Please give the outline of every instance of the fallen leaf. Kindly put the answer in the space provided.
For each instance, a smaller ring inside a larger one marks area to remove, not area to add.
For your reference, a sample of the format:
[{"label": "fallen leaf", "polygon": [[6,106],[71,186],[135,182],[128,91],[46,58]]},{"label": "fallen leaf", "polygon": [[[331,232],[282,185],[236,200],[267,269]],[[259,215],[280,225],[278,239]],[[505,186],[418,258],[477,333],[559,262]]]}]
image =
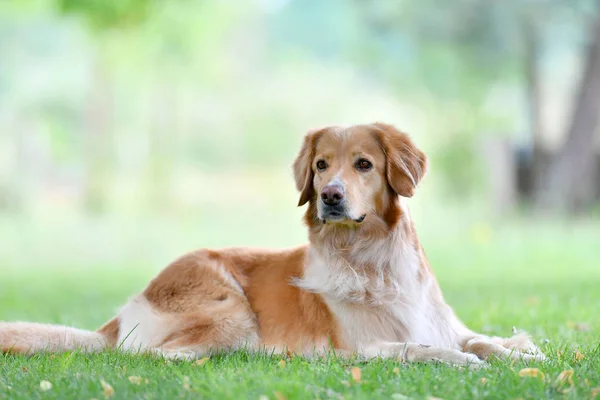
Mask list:
[{"label": "fallen leaf", "polygon": [[40,390],[45,392],[51,390],[53,386],[52,383],[46,380],[42,380],[40,383]]},{"label": "fallen leaf", "polygon": [[538,378],[543,380],[545,376],[543,372],[536,368],[525,368],[521,370],[520,369],[519,376],[522,377],[529,377]]},{"label": "fallen leaf", "polygon": [[392,372],[397,375],[399,375],[400,371],[401,370],[397,367],[393,368]]},{"label": "fallen leaf", "polygon": [[583,354],[581,353],[579,349],[576,351],[575,358],[577,361],[581,361],[585,358]]},{"label": "fallen leaf", "polygon": [[590,326],[588,323],[584,323],[578,322],[568,321],[567,324],[568,327],[573,330],[586,332],[590,330]]},{"label": "fallen leaf", "polygon": [[351,375],[354,382],[359,383],[361,382],[361,371],[359,367],[353,367],[351,370]]},{"label": "fallen leaf", "polygon": [[100,382],[103,389],[103,393],[105,398],[109,398],[113,396],[115,392],[112,386],[105,381],[103,380],[100,381]]},{"label": "fallen leaf", "polygon": [[281,392],[277,391],[273,392],[274,396],[275,396],[276,400],[287,400],[285,396]]},{"label": "fallen leaf", "polygon": [[22,366],[21,368],[23,372],[28,373],[29,371],[26,367]]},{"label": "fallen leaf", "polygon": [[596,387],[591,390],[591,397],[594,398],[600,393],[600,387]]},{"label": "fallen leaf", "polygon": [[572,377],[574,372],[573,370],[565,370],[560,373],[556,380],[556,384],[563,384],[567,383],[571,386],[573,386],[574,385]]},{"label": "fallen leaf", "polygon": [[534,296],[535,297],[530,297],[526,299],[526,304],[530,306],[534,306],[538,304],[539,302],[539,298]]},{"label": "fallen leaf", "polygon": [[281,368],[285,368],[286,366],[286,361],[282,359],[283,360],[278,361],[280,362],[278,363]]},{"label": "fallen leaf", "polygon": [[184,376],[183,381],[183,388],[186,390],[190,390],[190,378],[188,376]]},{"label": "fallen leaf", "polygon": [[138,376],[129,376],[128,379],[131,383],[139,386],[142,382],[142,378]]},{"label": "fallen leaf", "polygon": [[205,357],[200,359],[199,359],[195,361],[195,363],[197,366],[201,366],[205,364],[210,358],[209,357]]},{"label": "fallen leaf", "polygon": [[479,223],[471,226],[471,236],[473,241],[477,244],[481,245],[489,243],[491,240],[493,231],[489,224],[485,223]]},{"label": "fallen leaf", "polygon": [[481,378],[480,379],[480,383],[484,385],[487,384],[488,380],[487,378],[483,377]]}]

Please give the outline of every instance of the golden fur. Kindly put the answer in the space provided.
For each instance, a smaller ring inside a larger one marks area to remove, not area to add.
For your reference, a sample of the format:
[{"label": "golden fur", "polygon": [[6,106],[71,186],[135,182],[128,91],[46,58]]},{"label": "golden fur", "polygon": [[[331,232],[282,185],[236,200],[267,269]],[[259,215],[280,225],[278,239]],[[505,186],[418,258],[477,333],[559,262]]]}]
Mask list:
[{"label": "golden fur", "polygon": [[[309,245],[282,251],[239,248],[195,251],[180,258],[161,272],[142,293],[132,298],[114,319],[94,333],[64,327],[27,323],[0,323],[0,349],[4,352],[27,353],[68,350],[78,348],[89,351],[118,346],[127,351],[148,351],[175,358],[196,358],[215,351],[229,351],[237,349],[286,351],[304,355],[323,354],[332,348],[344,354],[356,354],[363,357],[400,357],[407,361],[438,361],[454,364],[480,365],[491,356],[530,360],[545,358],[525,334],[508,339],[487,337],[473,332],[462,324],[445,301],[418,239],[405,199],[412,196],[427,167],[426,157],[406,135],[390,125],[376,123],[349,127],[329,127],[308,133],[294,165],[294,175],[300,195],[299,205],[308,204],[305,219],[309,234]],[[326,190],[337,195],[328,200]]]}]

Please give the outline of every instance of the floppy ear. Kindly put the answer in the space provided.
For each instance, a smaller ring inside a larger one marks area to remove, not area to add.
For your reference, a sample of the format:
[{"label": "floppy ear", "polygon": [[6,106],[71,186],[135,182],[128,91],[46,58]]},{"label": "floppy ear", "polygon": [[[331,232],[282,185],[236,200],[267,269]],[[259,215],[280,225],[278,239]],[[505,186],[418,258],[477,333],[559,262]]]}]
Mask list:
[{"label": "floppy ear", "polygon": [[307,133],[300,151],[293,165],[294,176],[297,190],[300,191],[299,207],[307,203],[314,195],[313,181],[314,175],[312,168],[312,164],[314,157],[316,142],[322,134],[322,130],[314,130]]},{"label": "floppy ear", "polygon": [[399,195],[405,197],[412,197],[419,182],[425,174],[427,169],[427,159],[424,153],[416,147],[407,134],[401,132],[391,125],[380,123],[375,123],[376,134],[386,155],[386,177],[391,188]]}]

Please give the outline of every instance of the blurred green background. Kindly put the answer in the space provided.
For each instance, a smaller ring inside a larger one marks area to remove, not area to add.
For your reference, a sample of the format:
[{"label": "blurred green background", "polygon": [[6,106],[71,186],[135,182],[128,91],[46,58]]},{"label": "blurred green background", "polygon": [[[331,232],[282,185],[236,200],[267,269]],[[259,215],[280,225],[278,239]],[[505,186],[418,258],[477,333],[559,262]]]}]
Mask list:
[{"label": "blurred green background", "polygon": [[[597,282],[600,242],[597,114],[600,106],[600,19],[596,1],[520,0],[387,1],[383,0],[167,0],[5,0],[0,2],[0,291],[4,296],[3,318],[34,317],[23,304],[39,293],[39,316],[46,319],[50,304],[43,305],[51,281],[61,281],[60,290],[100,297],[79,279],[89,279],[90,287],[110,277],[122,277],[101,290],[115,290],[115,305],[175,257],[197,247],[241,245],[276,247],[296,245],[306,241],[290,167],[305,131],[328,124],[350,124],[384,120],[410,133],[431,158],[430,172],[410,203],[427,250],[444,284],[462,268],[474,278],[489,279],[527,268],[532,277],[551,269],[558,282],[573,273],[586,282]],[[25,281],[31,285],[27,296],[18,286]],[[76,297],[64,295],[67,304]]]},{"label": "blurred green background", "polygon": [[[310,393],[319,398],[406,396],[454,398],[590,398],[598,394],[600,342],[600,134],[600,0],[0,0],[0,320],[30,320],[97,329],[167,264],[186,252],[201,247],[249,246],[286,247],[307,242],[291,168],[305,131],[329,124],[389,122],[409,133],[430,158],[430,171],[409,203],[421,240],[448,303],[471,329],[490,335],[510,336],[514,326],[530,333],[551,361],[538,365],[547,379],[519,378],[520,364],[497,364],[473,374],[437,366],[398,366],[398,362],[362,364],[364,384],[348,385],[347,365],[290,362],[285,370],[274,360],[242,355],[213,359],[202,367],[104,353],[97,356],[4,357],[0,363],[0,398],[101,398],[100,378],[115,386],[117,397],[171,398],[192,396],[181,383],[190,376],[195,395],[235,398],[306,398]],[[572,369],[573,381],[565,390],[559,376]],[[138,374],[151,383],[133,386],[127,375]],[[41,379],[53,382],[53,391],[40,393]]]}]

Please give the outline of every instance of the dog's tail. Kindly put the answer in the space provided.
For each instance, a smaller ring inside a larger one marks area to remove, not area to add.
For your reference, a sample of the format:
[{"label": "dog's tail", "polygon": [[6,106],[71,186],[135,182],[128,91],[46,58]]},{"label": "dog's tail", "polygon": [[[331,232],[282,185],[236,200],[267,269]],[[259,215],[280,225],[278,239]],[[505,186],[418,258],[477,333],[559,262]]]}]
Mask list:
[{"label": "dog's tail", "polygon": [[23,322],[0,322],[0,353],[30,354],[48,352],[62,352],[72,350],[79,350],[85,352],[94,352],[116,346],[119,330],[119,318],[114,318],[96,331],[88,331],[65,326]]}]

